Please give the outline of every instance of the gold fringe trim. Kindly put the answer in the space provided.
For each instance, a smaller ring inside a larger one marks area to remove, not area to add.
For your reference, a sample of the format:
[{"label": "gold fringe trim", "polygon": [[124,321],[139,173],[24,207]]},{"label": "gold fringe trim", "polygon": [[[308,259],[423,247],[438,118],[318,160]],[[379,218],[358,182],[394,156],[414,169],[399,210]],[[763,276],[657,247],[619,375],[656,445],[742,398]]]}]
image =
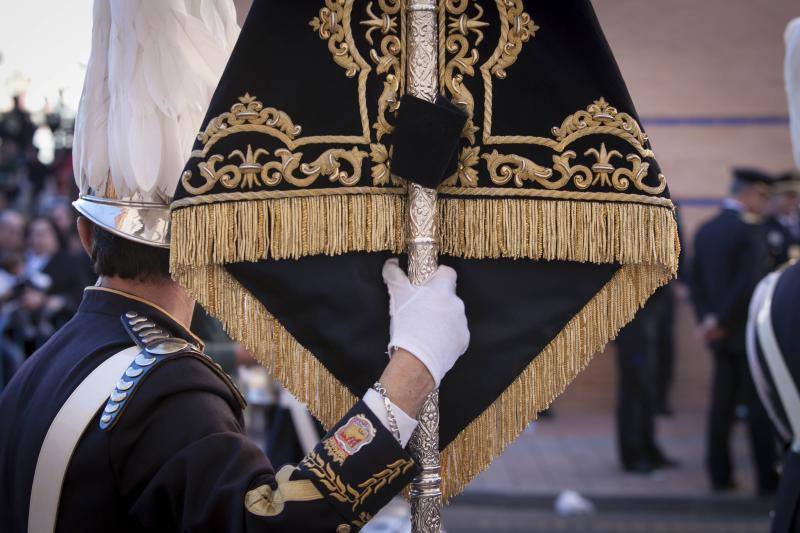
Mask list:
[{"label": "gold fringe trim", "polygon": [[174,269],[182,265],[221,264],[246,261],[256,261],[267,258],[282,259],[322,254],[337,255],[352,251],[392,251],[399,254],[404,248],[403,222],[405,199],[398,195],[342,195],[330,196],[278,198],[195,205],[172,211],[171,264]]},{"label": "gold fringe trim", "polygon": [[[441,198],[437,204],[439,210],[441,253],[465,258],[520,258],[620,264],[661,264],[673,270],[677,268],[679,245],[673,210],[667,207],[630,203],[504,198],[481,199]],[[398,195],[337,196],[277,198],[194,205],[172,211],[171,268],[272,259],[298,258],[309,255],[336,255],[352,251],[389,251],[400,254],[405,248],[405,197]]]},{"label": "gold fringe trim", "polygon": [[558,334],[535,358],[507,389],[482,413],[467,426],[441,454],[444,502],[460,493],[472,479],[487,468],[522,432],[574,379],[590,362],[594,354],[600,352],[632,318],[654,291],[673,277],[674,273],[658,266],[628,265],[620,268],[606,285],[576,314]]},{"label": "gold fringe trim", "polygon": [[448,199],[439,203],[439,219],[442,232],[440,253],[468,258],[520,258],[601,263],[641,264],[660,264],[676,270],[679,246],[673,210],[640,204],[504,199]]},{"label": "gold fringe trim", "polygon": [[[657,266],[630,265],[621,267],[612,278],[567,324],[561,331],[495,401],[460,433],[441,454],[443,499],[445,503],[463,490],[472,479],[487,468],[504,450],[566,387],[589,363],[633,316],[655,290],[673,276],[672,272]],[[358,401],[323,365],[276,321],[253,295],[243,287],[221,266],[211,266],[182,269],[174,272],[175,279],[214,316],[220,320],[228,333],[254,354],[259,362],[289,390],[329,429]]]},{"label": "gold fringe trim", "polygon": [[233,278],[223,266],[212,265],[203,267],[180,269],[173,272],[173,277],[213,316],[220,320],[228,334],[247,348],[265,368],[301,401],[305,403],[326,428],[332,427],[358,400],[307,350],[289,333],[285,330],[253,295]]},{"label": "gold fringe trim", "polygon": [[[441,198],[439,204],[442,253],[474,258],[498,257],[619,263],[623,265],[606,285],[578,312],[522,373],[485,411],[472,421],[441,454],[444,502],[456,495],[535,419],[632,317],[654,291],[675,275],[680,247],[672,209],[653,205],[526,199],[485,199]],[[285,198],[190,206],[173,211],[171,261],[173,276],[182,285],[289,390],[327,427],[334,425],[358,400],[308,351],[281,326],[261,303],[226,271],[223,263],[274,258],[293,258],[316,254],[334,255],[348,252],[389,250],[397,254],[404,249],[404,197],[397,195],[373,196]]]}]

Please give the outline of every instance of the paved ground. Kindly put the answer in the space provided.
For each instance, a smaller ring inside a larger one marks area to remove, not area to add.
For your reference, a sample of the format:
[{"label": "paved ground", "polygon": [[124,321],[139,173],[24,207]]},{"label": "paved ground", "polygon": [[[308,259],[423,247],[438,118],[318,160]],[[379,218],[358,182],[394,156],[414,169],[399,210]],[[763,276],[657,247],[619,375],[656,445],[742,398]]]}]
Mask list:
[{"label": "paved ground", "polygon": [[[496,492],[539,495],[552,495],[564,490],[576,490],[582,493],[598,496],[620,496],[703,497],[708,495],[708,487],[703,466],[704,449],[703,436],[704,418],[702,413],[684,413],[659,423],[661,445],[665,452],[681,463],[680,468],[660,471],[652,475],[625,474],[619,470],[613,433],[613,419],[610,413],[559,413],[556,407],[556,415],[551,419],[536,422],[493,463],[488,470],[476,478],[468,487],[467,492]],[[752,492],[752,471],[745,428],[740,425],[737,429],[734,440],[734,452],[735,464],[740,465],[736,476],[740,486],[739,496],[745,496]]]},{"label": "paved ground", "polygon": [[599,513],[583,517],[561,518],[549,512],[535,509],[504,509],[496,507],[468,507],[454,506],[445,510],[444,523],[447,533],[494,533],[498,532],[555,533],[765,533],[769,530],[768,519],[764,516],[740,516],[732,517],[719,514],[712,515],[705,513],[695,515],[685,513],[619,512]]}]

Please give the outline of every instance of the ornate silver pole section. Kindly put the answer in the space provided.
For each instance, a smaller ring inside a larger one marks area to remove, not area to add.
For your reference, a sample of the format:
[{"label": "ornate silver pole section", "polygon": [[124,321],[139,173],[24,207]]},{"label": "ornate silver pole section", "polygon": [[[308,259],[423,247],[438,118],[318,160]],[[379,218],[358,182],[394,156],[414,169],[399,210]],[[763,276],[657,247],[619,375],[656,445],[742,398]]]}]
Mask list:
[{"label": "ornate silver pole section", "polygon": [[[439,435],[438,391],[434,391],[426,400],[419,417],[419,425],[411,440],[411,452],[423,471],[412,481],[410,493],[413,533],[439,533],[441,528],[441,487],[440,464],[438,447]],[[407,79],[407,91],[410,95],[433,102],[438,94],[437,48],[437,0],[410,0],[408,4]],[[423,284],[437,269],[437,248],[438,228],[436,213],[436,191],[410,182],[408,209],[408,275],[413,284]]]}]

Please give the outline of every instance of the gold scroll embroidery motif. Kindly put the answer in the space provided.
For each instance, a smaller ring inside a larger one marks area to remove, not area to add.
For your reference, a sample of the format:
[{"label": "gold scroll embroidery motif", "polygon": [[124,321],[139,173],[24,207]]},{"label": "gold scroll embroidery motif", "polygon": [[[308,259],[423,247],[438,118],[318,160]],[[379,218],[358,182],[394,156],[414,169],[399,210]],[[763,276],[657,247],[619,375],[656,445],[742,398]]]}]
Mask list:
[{"label": "gold scroll embroidery motif", "polygon": [[644,183],[649,169],[649,163],[645,162],[636,154],[629,154],[625,159],[632,164],[631,168],[613,166],[611,161],[616,158],[622,158],[622,154],[616,150],[607,151],[606,144],[602,143],[600,149],[590,148],[583,155],[595,157],[596,163],[589,167],[582,165],[571,166],[571,161],[578,155],[572,150],[553,156],[554,169],[560,174],[560,178],[552,180],[554,170],[538,165],[529,159],[514,154],[504,155],[495,150],[482,156],[486,160],[491,180],[498,185],[504,185],[513,178],[516,187],[522,187],[525,181],[535,182],[550,190],[562,189],[571,179],[578,190],[585,190],[591,187],[612,187],[618,191],[627,191],[632,183],[635,188],[649,194],[660,194],[667,187],[663,174],[658,175],[659,185],[653,188]]},{"label": "gold scroll embroidery motif", "polygon": [[320,38],[327,41],[329,50],[335,63],[345,69],[347,77],[354,77],[358,73],[358,100],[364,139],[355,142],[369,142],[369,120],[366,102],[366,82],[371,68],[358,51],[353,38],[351,21],[352,11],[354,0],[325,0],[325,5],[320,10],[318,15],[308,23],[318,34]]},{"label": "gold scroll embroidery motif", "polygon": [[394,481],[401,475],[407,473],[413,466],[413,462],[406,459],[400,459],[390,464],[383,470],[371,476],[363,482],[357,485],[358,490],[343,482],[338,474],[336,474],[330,464],[317,453],[312,451],[303,459],[302,463],[320,482],[329,492],[331,497],[343,503],[350,503],[354,512],[372,495]]},{"label": "gold scroll embroidery motif", "polygon": [[[478,130],[473,121],[474,107],[474,99],[471,93],[463,83],[464,76],[474,76],[475,72],[474,66],[479,60],[478,50],[471,44],[468,37],[474,33],[474,46],[479,45],[484,37],[481,28],[488,26],[487,22],[481,20],[485,11],[479,4],[464,0],[445,0],[440,8],[439,19],[439,28],[440,38],[445,35],[445,18],[449,15],[445,41],[440,46],[440,62],[445,62],[441,72],[440,86],[450,94],[453,102],[464,110],[469,115],[462,134],[472,144],[476,142],[475,135]],[[471,16],[465,12],[471,4],[475,7],[476,14]],[[447,53],[453,56],[448,58]]]},{"label": "gold scroll embroidery motif", "polygon": [[[210,190],[218,183],[227,189],[248,189],[262,184],[266,186],[277,186],[282,180],[297,187],[307,187],[314,183],[320,176],[327,176],[331,182],[338,182],[345,186],[353,186],[360,180],[362,161],[368,154],[355,147],[348,149],[328,149],[311,163],[302,163],[303,153],[281,148],[274,152],[281,160],[259,163],[259,157],[269,155],[268,151],[262,148],[255,150],[249,144],[245,155],[238,149],[229,154],[228,159],[236,157],[242,162],[238,164],[229,164],[217,169],[215,165],[226,160],[223,156],[215,154],[197,165],[204,183],[196,188],[190,182],[192,175],[191,171],[186,171],[182,176],[183,187],[191,194],[202,194]],[[341,168],[343,161],[349,164],[350,170]],[[299,169],[303,177],[294,174]]]},{"label": "gold scroll embroidery motif", "polygon": [[[546,168],[524,157],[512,154],[502,154],[497,151],[480,156],[486,159],[491,181],[499,186],[508,183],[513,176],[516,187],[522,187],[525,181],[535,182],[549,189],[560,189],[571,180],[580,191],[591,187],[612,188],[618,191],[625,191],[632,187],[647,194],[656,195],[662,193],[667,186],[664,174],[658,173],[658,185],[651,186],[644,183],[651,165],[642,160],[642,156],[653,157],[653,151],[645,146],[649,139],[636,120],[629,114],[619,112],[602,97],[586,108],[568,116],[559,127],[551,128],[555,139],[544,139],[548,143],[540,142],[560,153],[553,155],[553,167]],[[623,139],[636,149],[641,156],[634,153],[628,154],[624,158],[632,167],[616,166],[611,161],[623,158],[622,154],[616,150],[609,151],[603,142],[600,147],[587,149],[583,155],[595,157],[596,162],[590,167],[570,164],[578,155],[572,150],[563,151],[574,141],[582,137],[596,134],[607,134]],[[553,181],[553,171],[561,176]]]},{"label": "gold scroll embroidery motif", "polygon": [[507,70],[517,59],[522,50],[523,45],[533,37],[540,28],[535,23],[530,15],[525,12],[522,0],[496,0],[500,21],[500,38],[493,54],[481,67],[482,76],[484,81],[484,117],[483,140],[484,144],[493,144],[491,132],[492,118],[492,80],[493,76],[504,80],[507,76]]},{"label": "gold scroll embroidery motif", "polygon": [[[402,4],[401,0],[378,0],[378,5],[381,11],[379,16],[374,13],[372,0],[367,4],[366,11],[368,19],[359,23],[368,28],[365,35],[367,41],[371,46],[375,44],[373,35],[374,31],[379,31],[383,36],[380,41],[380,51],[374,48],[370,50],[369,56],[376,65],[376,72],[384,77],[384,84],[383,89],[378,99],[378,113],[376,123],[372,125],[376,132],[376,137],[379,141],[382,136],[393,131],[394,127],[387,121],[386,113],[398,111],[399,103],[399,96],[402,92],[404,78],[402,65],[403,53],[402,31],[399,37],[397,33],[398,23],[398,15],[401,11]],[[400,17],[401,27],[404,26],[404,17],[401,13]]]},{"label": "gold scroll embroidery motif", "polygon": [[256,98],[247,93],[239,98],[239,102],[233,105],[230,110],[214,118],[209,122],[204,131],[198,135],[198,140],[205,145],[217,134],[222,130],[243,125],[263,125],[277,129],[291,139],[295,139],[302,131],[302,126],[294,124],[291,118],[286,113],[270,107],[265,108]]},{"label": "gold scroll embroidery motif", "polygon": [[[379,31],[382,36],[378,49],[372,48],[369,53],[370,57],[375,64],[377,74],[384,76],[382,91],[378,98],[378,108],[376,121],[372,126],[376,133],[376,140],[380,141],[383,136],[392,132],[395,127],[387,120],[387,112],[392,113],[398,110],[405,80],[404,71],[405,56],[404,52],[405,18],[403,0],[378,0],[377,4],[380,12],[376,14],[371,0],[366,6],[367,20],[361,20],[360,25],[367,27],[365,38],[370,45],[375,46],[374,32]],[[401,180],[391,174],[391,166],[390,149],[380,142],[370,144],[371,172],[374,185],[400,184]],[[398,35],[398,19],[399,17],[400,35]]]},{"label": "gold scroll embroidery motif", "polygon": [[[235,150],[225,157],[217,153],[198,163],[197,168],[204,182],[197,187],[190,182],[194,172],[187,170],[182,174],[181,181],[186,191],[195,196],[209,191],[218,183],[226,189],[248,190],[261,185],[273,187],[284,181],[298,187],[308,187],[321,176],[327,176],[330,182],[337,182],[348,187],[356,185],[361,177],[363,160],[368,154],[354,146],[350,149],[336,148],[326,150],[312,162],[306,163],[302,161],[303,153],[294,150],[301,144],[296,137],[302,130],[302,126],[294,124],[288,114],[273,108],[266,108],[253,96],[245,94],[230,110],[212,119],[205,130],[197,136],[204,145],[203,149],[192,153],[192,157],[204,157],[217,140],[225,136],[242,131],[257,131],[276,138],[288,147],[275,150],[276,160],[261,162],[271,154],[264,148],[248,146],[246,152]],[[343,161],[349,165],[349,169],[343,168]],[[295,174],[298,169],[302,176]],[[216,167],[226,162],[223,167]]]}]

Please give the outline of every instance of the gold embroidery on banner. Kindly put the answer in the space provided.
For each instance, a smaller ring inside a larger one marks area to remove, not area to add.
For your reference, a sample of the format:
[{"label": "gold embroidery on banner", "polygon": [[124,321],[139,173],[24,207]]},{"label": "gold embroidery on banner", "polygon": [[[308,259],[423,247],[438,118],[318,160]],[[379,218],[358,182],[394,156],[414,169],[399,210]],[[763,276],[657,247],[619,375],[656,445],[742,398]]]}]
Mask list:
[{"label": "gold embroidery on banner", "polygon": [[477,187],[478,181],[478,171],[475,167],[480,161],[480,147],[476,146],[466,146],[461,149],[458,161],[457,170],[449,177],[443,181],[441,185],[445,187],[455,186],[457,183],[463,187]]},{"label": "gold embroidery on banner", "polygon": [[[463,131],[462,136],[468,139],[471,144],[475,144],[475,135],[478,130],[473,121],[474,107],[474,99],[471,93],[463,83],[465,75],[472,77],[475,73],[474,66],[478,62],[479,56],[477,48],[472,47],[468,38],[472,32],[475,36],[474,46],[480,44],[484,37],[481,28],[488,26],[487,22],[481,20],[484,13],[483,8],[477,3],[473,3],[466,0],[445,0],[439,14],[440,35],[444,35],[445,15],[450,15],[447,27],[447,37],[439,46],[442,54],[450,54],[454,56],[446,60],[441,77],[442,90],[447,90],[451,96],[453,102],[464,110],[469,115]],[[474,6],[477,12],[474,16],[470,17],[466,12],[470,5]]]},{"label": "gold embroidery on banner", "polygon": [[613,166],[611,161],[616,158],[622,158],[622,154],[616,150],[607,151],[606,144],[602,143],[600,149],[590,148],[583,155],[595,157],[596,163],[590,167],[579,165],[572,166],[571,161],[578,155],[572,150],[553,156],[554,168],[561,176],[557,180],[551,180],[554,170],[538,165],[529,159],[514,154],[504,155],[495,150],[491,153],[481,156],[486,159],[491,181],[498,185],[505,185],[513,176],[516,187],[522,187],[525,181],[533,181],[548,189],[562,189],[571,179],[578,190],[585,190],[591,187],[612,187],[618,191],[627,191],[632,183],[635,188],[650,195],[657,195],[664,191],[666,184],[663,174],[659,174],[659,185],[654,188],[643,183],[649,171],[649,163],[645,162],[636,154],[629,154],[625,159],[632,164],[631,168]]},{"label": "gold embroidery on banner", "polygon": [[412,461],[405,459],[400,459],[390,464],[383,470],[371,476],[365,481],[357,485],[360,491],[355,489],[350,485],[343,482],[340,477],[326,461],[316,452],[312,451],[303,459],[302,463],[320,482],[330,492],[330,496],[342,503],[351,503],[354,513],[369,497],[397,479],[401,475],[406,473],[415,465]]},{"label": "gold embroidery on banner", "polygon": [[380,42],[380,52],[374,48],[370,50],[370,57],[376,65],[376,72],[385,76],[383,89],[378,99],[378,111],[377,120],[373,127],[376,132],[376,137],[379,141],[383,135],[391,132],[395,129],[386,119],[386,112],[395,112],[399,107],[399,95],[402,91],[404,76],[401,70],[401,58],[403,54],[403,36],[397,34],[397,23],[398,13],[403,18],[401,11],[402,5],[401,0],[377,0],[381,12],[379,17],[373,11],[373,1],[368,2],[366,9],[368,20],[361,21],[360,24],[368,27],[365,36],[368,43],[374,46],[373,32],[379,30],[383,36]]},{"label": "gold embroidery on banner", "polygon": [[403,180],[395,175],[391,171],[391,148],[387,149],[385,145],[378,143],[374,143],[370,145],[371,173],[374,186],[390,185],[399,186],[403,185]]},{"label": "gold embroidery on banner", "polygon": [[[193,172],[185,171],[182,176],[182,183],[187,192],[197,195],[209,191],[218,183],[227,189],[247,189],[261,185],[273,187],[284,181],[298,187],[307,187],[314,183],[321,175],[328,177],[331,182],[338,182],[345,186],[353,186],[360,180],[362,169],[362,161],[368,154],[354,147],[349,150],[343,149],[328,149],[311,163],[302,163],[303,153],[281,148],[274,152],[280,161],[259,162],[260,156],[268,156],[269,152],[261,147],[254,151],[249,144],[246,155],[237,149],[229,155],[228,159],[238,157],[242,162],[238,164],[229,164],[217,169],[216,164],[226,161],[224,157],[216,154],[198,164],[198,168],[205,183],[196,187],[189,183]],[[342,169],[342,160],[347,162],[352,169],[346,170]],[[299,169],[305,177],[297,177],[294,172]]]},{"label": "gold embroidery on banner", "polygon": [[[583,130],[592,130],[592,128],[602,126],[614,128],[619,134],[628,134],[627,141],[638,147],[644,147],[648,140],[647,136],[642,130],[637,121],[630,115],[626,113],[619,113],[617,109],[610,104],[602,97],[589,105],[585,110],[581,110],[567,117],[562,123],[561,127],[553,127],[552,132],[558,142],[573,138],[574,134]],[[652,157],[652,152],[646,155]]]},{"label": "gold embroidery on banner", "polygon": [[224,129],[245,124],[254,125],[265,125],[275,128],[285,134],[290,139],[295,139],[302,131],[302,126],[294,124],[288,114],[271,107],[264,108],[263,104],[248,93],[239,98],[239,102],[234,104],[229,111],[214,118],[209,122],[204,131],[198,135],[198,140],[205,145],[215,135]]},{"label": "gold embroidery on banner", "polygon": [[490,144],[494,142],[491,135],[493,93],[492,88],[492,77],[496,76],[500,79],[505,79],[507,75],[506,70],[515,62],[521,51],[523,44],[529,41],[539,29],[529,14],[524,11],[523,0],[496,0],[500,21],[500,38],[493,54],[481,67],[482,76],[484,81],[484,117],[483,140],[484,144]]},{"label": "gold embroidery on banner", "polygon": [[360,71],[369,69],[368,65],[363,60],[358,53],[353,41],[349,22],[351,15],[353,0],[325,0],[325,7],[321,8],[318,16],[312,19],[308,24],[318,33],[320,38],[328,42],[328,48],[336,64],[345,69],[347,77],[353,77]]},{"label": "gold embroidery on banner", "polygon": [[512,154],[500,154],[496,149],[492,153],[481,156],[486,159],[491,181],[498,185],[504,185],[514,178],[514,182],[517,187],[522,187],[525,181],[531,181],[539,184],[548,189],[560,189],[567,183],[569,178],[562,178],[554,182],[548,181],[553,175],[552,169],[543,167],[524,157]]},{"label": "gold embroidery on banner", "polygon": [[320,9],[319,14],[308,23],[318,34],[320,38],[328,42],[328,48],[335,63],[344,68],[348,77],[354,77],[358,72],[358,100],[364,140],[357,142],[369,142],[369,121],[366,100],[366,81],[371,69],[369,65],[358,52],[352,34],[351,17],[354,0],[325,0],[325,6]]}]

